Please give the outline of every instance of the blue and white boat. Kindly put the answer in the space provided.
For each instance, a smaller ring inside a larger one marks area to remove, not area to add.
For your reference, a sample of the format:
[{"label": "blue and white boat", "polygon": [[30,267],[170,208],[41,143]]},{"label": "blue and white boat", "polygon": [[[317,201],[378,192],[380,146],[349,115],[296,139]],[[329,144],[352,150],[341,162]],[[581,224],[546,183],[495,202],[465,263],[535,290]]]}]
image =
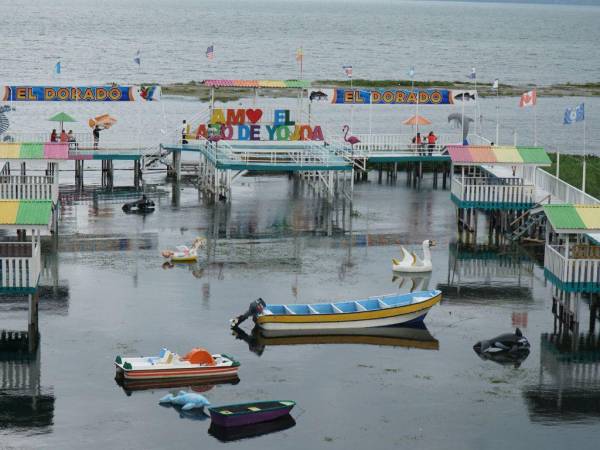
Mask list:
[{"label": "blue and white boat", "polygon": [[308,304],[267,304],[263,311],[257,318],[257,325],[266,330],[311,330],[361,328],[415,324],[423,321],[428,311],[441,300],[441,290],[429,290],[403,294],[394,294],[370,297],[365,299],[326,303]]}]

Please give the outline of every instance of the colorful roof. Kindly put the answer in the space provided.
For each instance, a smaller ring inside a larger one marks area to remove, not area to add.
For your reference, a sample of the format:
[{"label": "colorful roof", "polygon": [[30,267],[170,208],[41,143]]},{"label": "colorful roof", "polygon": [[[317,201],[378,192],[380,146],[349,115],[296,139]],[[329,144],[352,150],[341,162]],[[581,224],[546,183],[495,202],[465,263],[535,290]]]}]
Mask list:
[{"label": "colorful roof", "polygon": [[222,87],[245,88],[306,88],[310,87],[310,82],[303,80],[226,80],[222,79],[220,80],[204,80],[203,85],[210,87]]},{"label": "colorful roof", "polygon": [[9,226],[48,226],[50,222],[52,211],[52,201],[38,200],[0,200],[0,225]]},{"label": "colorful roof", "polygon": [[523,165],[533,165],[546,166],[551,165],[551,161],[543,147],[522,147],[500,146],[474,146],[448,145],[447,148],[453,163],[465,165],[492,164]]},{"label": "colorful roof", "polygon": [[21,160],[24,159],[31,159],[58,160],[68,159],[68,155],[69,145],[66,143],[0,143],[0,160],[13,159]]},{"label": "colorful roof", "polygon": [[586,233],[592,231],[600,231],[600,205],[583,205],[562,204],[558,205],[544,205],[544,211],[555,231],[559,232]]}]

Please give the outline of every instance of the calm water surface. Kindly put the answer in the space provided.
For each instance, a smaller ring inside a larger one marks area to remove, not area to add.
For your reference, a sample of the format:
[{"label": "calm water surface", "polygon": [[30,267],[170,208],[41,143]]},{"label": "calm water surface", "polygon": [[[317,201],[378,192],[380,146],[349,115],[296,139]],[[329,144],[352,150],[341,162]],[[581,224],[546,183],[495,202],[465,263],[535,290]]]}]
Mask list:
[{"label": "calm water surface", "polygon": [[[432,190],[428,179],[419,192],[406,187],[401,176],[397,185],[378,185],[373,173],[371,182],[356,185],[353,220],[336,210],[329,210],[319,199],[285,177],[244,178],[235,189],[231,206],[206,207],[192,187],[157,195],[158,211],[146,217],[122,214],[119,199],[105,198],[63,202],[59,241],[45,245],[43,283],[50,285],[40,302],[40,375],[31,379],[45,397],[44,408],[34,423],[21,390],[0,389],[5,407],[0,415],[0,443],[7,446],[39,448],[105,448],[109,446],[135,448],[222,448],[223,444],[207,433],[209,422],[180,417],[177,411],[156,404],[165,388],[127,393],[114,382],[114,355],[154,354],[163,345],[181,353],[196,345],[235,355],[241,362],[240,383],[217,385],[204,393],[214,405],[268,398],[292,398],[299,402],[293,414],[297,425],[284,431],[226,444],[232,448],[370,448],[475,449],[595,447],[600,436],[598,399],[600,384],[597,371],[578,376],[584,366],[563,361],[541,337],[554,331],[550,286],[545,286],[541,269],[524,252],[457,249],[453,235],[454,217],[448,191]],[[232,336],[226,322],[259,296],[273,302],[311,302],[407,291],[413,287],[443,288],[445,299],[429,313],[424,330],[388,338],[376,335],[366,342],[243,340]],[[509,331],[519,325],[532,344],[532,354],[518,367],[480,360],[471,348],[475,341]],[[393,278],[389,261],[398,254],[399,242],[417,250],[424,238],[438,239],[431,278]],[[197,265],[163,269],[159,250],[191,242],[198,234],[209,238],[209,249]],[[26,329],[27,301],[6,297],[0,304],[2,329]],[[587,328],[587,304],[581,303],[582,330]]]}]

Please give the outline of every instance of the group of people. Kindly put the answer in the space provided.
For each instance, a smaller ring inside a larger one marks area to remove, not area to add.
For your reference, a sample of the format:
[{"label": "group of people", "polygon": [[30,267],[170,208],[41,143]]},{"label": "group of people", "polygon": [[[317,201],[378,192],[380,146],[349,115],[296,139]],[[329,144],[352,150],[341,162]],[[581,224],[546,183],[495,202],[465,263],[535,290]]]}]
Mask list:
[{"label": "group of people", "polygon": [[421,136],[421,132],[417,132],[416,135],[412,139],[413,148],[417,150],[421,155],[425,155],[427,150],[428,155],[431,156],[436,145],[438,137],[433,133],[435,132],[431,131],[427,136]]},{"label": "group of people", "polygon": [[60,135],[58,134],[56,129],[53,129],[50,136],[50,142],[56,143],[60,142],[61,143],[68,143],[72,146],[76,146],[76,139],[71,129],[68,133],[62,128]]}]

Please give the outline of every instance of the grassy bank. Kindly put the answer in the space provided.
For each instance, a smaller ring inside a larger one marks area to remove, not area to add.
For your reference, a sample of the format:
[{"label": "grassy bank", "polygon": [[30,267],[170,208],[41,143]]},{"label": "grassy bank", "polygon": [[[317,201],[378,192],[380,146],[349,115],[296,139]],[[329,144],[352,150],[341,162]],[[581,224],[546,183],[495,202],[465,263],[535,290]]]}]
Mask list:
[{"label": "grassy bank", "polygon": [[[583,157],[579,155],[570,155],[560,154],[560,168],[559,177],[566,182],[580,189],[582,185],[582,173]],[[594,156],[586,156],[587,163],[586,178],[586,192],[596,198],[600,198],[600,157]],[[556,174],[556,154],[549,154],[552,161],[552,166],[543,169],[554,175]]]},{"label": "grassy bank", "polygon": [[[600,96],[600,82],[576,84],[566,83],[547,86],[540,86],[536,87],[538,96]],[[210,89],[203,86],[201,82],[192,81],[185,83],[162,84],[162,90],[165,95],[176,95],[191,96],[207,102],[210,97]],[[353,88],[410,88],[412,84],[410,80],[378,80],[356,79],[352,81]],[[444,81],[435,80],[431,81],[415,81],[415,87],[420,88],[474,89],[474,84],[460,81]],[[251,89],[242,89],[220,88],[215,90],[215,100],[220,101],[230,101],[253,96],[255,92]],[[534,87],[531,85],[512,85],[500,84],[498,92],[499,96],[518,96]],[[312,82],[312,87],[317,89],[322,88],[350,87],[350,80],[317,80]],[[276,89],[261,89],[259,92],[260,96],[269,97],[294,97],[298,94],[296,90]],[[492,83],[477,83],[477,88],[480,96],[496,96],[496,91],[492,89]]]}]

